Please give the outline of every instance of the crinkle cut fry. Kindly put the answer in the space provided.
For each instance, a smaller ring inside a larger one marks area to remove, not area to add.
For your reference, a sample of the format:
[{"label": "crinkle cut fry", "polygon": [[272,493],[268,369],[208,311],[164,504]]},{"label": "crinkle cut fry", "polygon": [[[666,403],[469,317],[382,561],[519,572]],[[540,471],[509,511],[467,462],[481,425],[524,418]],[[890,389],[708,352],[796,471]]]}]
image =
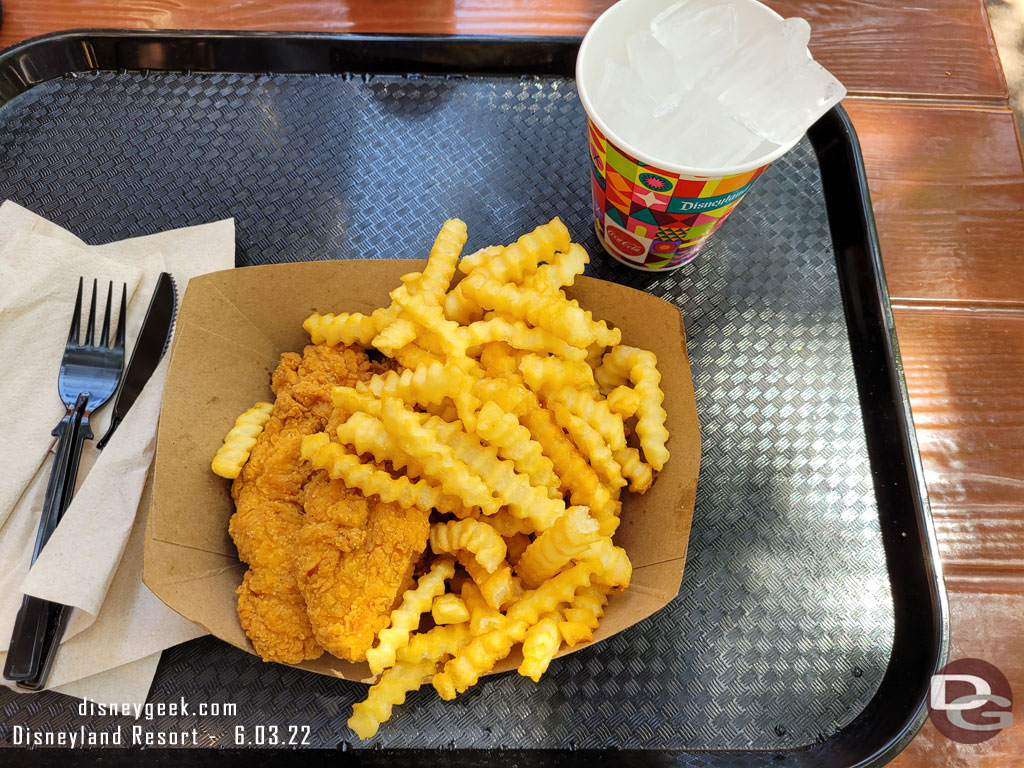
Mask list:
[{"label": "crinkle cut fry", "polygon": [[[457,460],[461,461],[493,491],[514,516],[526,519],[539,531],[551,526],[565,511],[564,501],[560,498],[550,498],[546,488],[532,485],[527,476],[516,472],[513,462],[498,458],[497,449],[491,445],[485,445],[476,437],[465,432],[458,423],[445,423],[432,416],[424,423],[436,432],[437,437],[449,446]],[[494,514],[484,508],[484,514]]]},{"label": "crinkle cut fry", "polygon": [[437,663],[445,657],[453,654],[471,639],[468,626],[466,623],[433,628],[428,632],[413,635],[408,646],[399,651],[396,666],[385,671],[378,682],[369,688],[366,700],[353,705],[353,713],[348,722],[349,727],[362,739],[368,739],[375,735],[381,724],[391,717],[393,706],[403,704],[408,693],[419,688],[426,679],[435,671]]},{"label": "crinkle cut fry", "polygon": [[630,446],[614,453],[615,460],[620,464],[623,476],[629,481],[629,491],[643,494],[651,487],[653,480],[653,473],[652,468],[641,460],[640,452]]},{"label": "crinkle cut fry", "polygon": [[516,517],[506,510],[505,508],[494,515],[487,516],[487,523],[494,527],[497,532],[504,537],[519,534],[528,534],[533,533],[535,529],[529,521],[525,519]]},{"label": "crinkle cut fry", "polygon": [[417,304],[411,314],[410,307],[395,299],[396,292],[392,292],[392,304],[386,309],[388,322],[378,324],[377,333],[369,342],[386,355],[397,357],[399,350],[413,342],[419,335],[421,344],[426,341],[419,332],[422,325],[411,316],[419,309],[439,304],[454,272],[454,265],[465,239],[465,224],[458,219],[446,221],[434,243],[426,268],[417,278],[408,277],[396,291],[407,297],[421,297],[423,304]]},{"label": "crinkle cut fry", "polygon": [[575,445],[610,488],[616,489],[626,485],[619,463],[615,459],[611,451],[598,432],[583,419],[570,412],[563,401],[549,401],[549,406],[557,422],[569,435]]},{"label": "crinkle cut fry", "polygon": [[547,487],[550,498],[558,498],[562,495],[559,490],[559,480],[554,471],[554,467],[550,459],[544,455],[543,448],[519,422],[515,415],[504,411],[497,402],[490,401],[483,404],[477,415],[476,433],[498,450],[498,455],[513,462],[517,472],[527,475],[532,485]]},{"label": "crinkle cut fry", "polygon": [[554,254],[547,264],[540,266],[535,273],[524,280],[524,287],[542,292],[556,293],[565,286],[571,286],[577,276],[582,274],[590,260],[589,256],[584,248],[576,243],[571,243],[565,251]]},{"label": "crinkle cut fry", "polygon": [[523,579],[524,587],[535,588],[556,574],[572,560],[587,550],[589,546],[600,538],[599,525],[588,513],[588,508],[581,506],[574,506],[549,529],[541,533],[525,550],[516,565],[515,571]]},{"label": "crinkle cut fry", "polygon": [[357,384],[357,391],[371,394],[378,398],[396,397],[411,405],[436,405],[441,403],[445,397],[452,397],[459,391],[469,385],[467,374],[460,370],[446,366],[441,360],[435,361],[413,368],[406,368],[400,372],[390,371],[382,375],[375,375],[368,381]]},{"label": "crinkle cut fry", "polygon": [[552,460],[563,491],[571,491],[571,502],[575,505],[589,506],[592,515],[606,526],[614,528],[618,521],[614,516],[615,504],[608,489],[602,484],[601,480],[557,424],[551,412],[539,406],[520,417],[520,421],[543,447],[546,455]]},{"label": "crinkle cut fry", "polygon": [[497,662],[508,655],[513,645],[522,641],[525,636],[528,626],[524,620],[507,622],[495,629],[473,638],[468,645],[459,650],[451,660],[446,663],[444,671],[434,676],[432,683],[442,699],[451,700],[477,682],[481,674],[491,669]]},{"label": "crinkle cut fry", "polygon": [[635,415],[638,407],[640,398],[636,391],[630,387],[621,385],[613,388],[607,395],[605,402],[611,412],[617,414],[623,419],[627,419]]},{"label": "crinkle cut fry", "polygon": [[600,382],[604,370],[604,378],[610,381],[617,381],[625,375],[632,381],[639,397],[637,409],[637,431],[644,457],[654,470],[661,471],[670,454],[665,446],[669,435],[665,425],[667,415],[662,405],[664,394],[660,387],[661,376],[657,369],[657,359],[653,352],[623,345],[614,347],[604,358],[598,377]]},{"label": "crinkle cut fry", "polygon": [[444,594],[434,598],[430,613],[435,624],[439,626],[468,623],[470,616],[468,608],[460,597],[454,594]]},{"label": "crinkle cut fry", "polygon": [[[612,328],[603,320],[594,320],[591,310],[583,310],[585,318],[588,323],[593,323],[594,330],[596,338],[594,342],[605,347],[613,347],[621,343],[621,331],[616,328]],[[568,303],[574,307],[582,309],[577,299],[571,299]]]},{"label": "crinkle cut fry", "polygon": [[552,392],[549,399],[563,402],[571,413],[581,418],[598,432],[611,451],[618,451],[626,447],[623,417],[612,410],[609,402],[596,398],[594,390],[585,390],[571,387]]},{"label": "crinkle cut fry", "polygon": [[470,613],[470,629],[472,636],[483,634],[505,624],[505,619],[498,609],[488,603],[474,580],[469,579],[462,586],[460,593],[462,599]]},{"label": "crinkle cut fry", "polygon": [[314,312],[303,323],[303,328],[309,333],[313,344],[325,343],[331,347],[339,344],[350,345],[357,344],[364,347],[370,346],[371,341],[381,330],[397,320],[398,316],[398,307],[376,309],[370,316],[359,313],[322,314]]},{"label": "crinkle cut fry", "polygon": [[607,595],[609,588],[602,585],[594,584],[579,591],[570,603],[569,607],[562,612],[567,621],[577,621],[586,625],[589,629],[594,630],[598,628],[600,618],[604,616],[604,607],[608,601]]},{"label": "crinkle cut fry", "polygon": [[578,621],[572,621],[565,620],[558,622],[558,631],[563,641],[567,646],[572,647],[582,642],[591,642],[593,639],[593,631],[585,624]]},{"label": "crinkle cut fry", "polygon": [[[570,240],[568,231],[558,217],[523,235],[514,243],[500,250],[483,249],[462,259],[458,266],[460,271],[467,275],[476,272],[484,273],[499,281],[519,281],[536,270],[539,262],[548,259],[554,252],[568,248]],[[465,295],[463,283],[459,283],[445,298],[444,307],[447,317],[460,323],[467,324],[483,315],[483,310]]]},{"label": "crinkle cut fry", "polygon": [[470,576],[488,605],[495,609],[499,609],[510,601],[514,596],[514,579],[511,568],[506,561],[500,562],[493,572],[489,572],[471,555],[466,552],[460,552],[457,556],[459,562]]},{"label": "crinkle cut fry", "polygon": [[598,619],[604,615],[603,607],[607,602],[607,594],[610,588],[603,585],[593,585],[580,590],[566,609],[562,613],[563,619],[558,622],[558,630],[561,637],[568,646],[572,647],[582,642],[591,642],[593,638],[593,631],[598,625]]},{"label": "crinkle cut fry", "polygon": [[301,458],[311,463],[314,468],[326,470],[331,478],[342,480],[347,487],[357,489],[367,496],[378,495],[384,502],[395,502],[404,507],[416,507],[426,510],[443,507],[441,489],[421,480],[413,482],[406,477],[396,477],[362,462],[359,457],[347,452],[339,443],[331,442],[327,433],[317,433],[303,437]]},{"label": "crinkle cut fry", "polygon": [[419,689],[428,676],[432,674],[436,667],[435,662],[424,661],[417,664],[400,664],[384,671],[379,681],[370,687],[366,699],[353,705],[353,712],[347,724],[362,740],[372,738],[377,732],[381,724],[390,718],[394,706],[403,704],[409,692]]},{"label": "crinkle cut fry", "polygon": [[628,587],[631,579],[632,565],[624,549],[613,544],[610,537],[602,537],[588,548],[580,557],[594,569],[594,581],[598,584],[607,586],[611,592],[619,592]]},{"label": "crinkle cut fry", "polygon": [[401,307],[415,323],[436,335],[443,351],[448,355],[455,357],[465,356],[468,344],[466,335],[458,324],[445,318],[440,307],[430,302],[421,294],[412,294],[404,284],[392,291],[390,295],[393,301]]},{"label": "crinkle cut fry", "polygon": [[506,545],[496,530],[485,522],[473,519],[435,523],[431,528],[429,539],[432,551],[438,554],[455,554],[463,551],[470,554],[488,573],[493,573],[504,560],[506,553]]},{"label": "crinkle cut fry", "polygon": [[498,378],[491,377],[478,380],[474,386],[474,393],[480,400],[493,402],[500,407],[502,411],[520,417],[531,409],[539,406],[536,396],[519,382]]},{"label": "crinkle cut fry", "polygon": [[349,413],[362,412],[376,417],[380,415],[381,402],[369,393],[360,391],[355,388],[346,386],[336,386],[331,389],[332,405]]},{"label": "crinkle cut fry", "polygon": [[514,348],[579,360],[585,359],[586,351],[571,345],[560,337],[543,328],[529,326],[523,321],[519,319],[496,316],[460,327],[460,332],[465,340],[466,347],[475,347],[495,341],[505,341]]},{"label": "crinkle cut fry", "polygon": [[597,325],[593,320],[588,321],[584,312],[560,296],[524,289],[512,283],[502,283],[479,270],[466,277],[459,285],[467,297],[475,301],[485,310],[495,310],[505,315],[521,319],[561,337],[573,346],[585,348],[597,339]]},{"label": "crinkle cut fry", "polygon": [[537,588],[527,592],[507,610],[506,617],[510,622],[523,621],[530,625],[536,623],[542,615],[552,612],[563,602],[571,602],[578,590],[591,585],[591,578],[600,567],[596,561],[587,561],[575,564],[546,581]]},{"label": "crinkle cut fry", "polygon": [[367,661],[373,674],[380,674],[385,669],[394,665],[398,651],[409,644],[411,634],[419,623],[421,615],[429,611],[434,597],[443,593],[445,589],[445,581],[454,575],[454,559],[446,557],[435,559],[429,572],[420,578],[416,588],[405,592],[400,606],[391,613],[390,626],[384,628],[378,634],[378,645],[366,651]]},{"label": "crinkle cut fry", "polygon": [[[385,427],[381,420],[364,412],[356,411],[342,424],[337,427],[336,436],[340,442],[352,446],[357,454],[370,454],[378,461],[390,461],[395,470],[405,470],[410,479],[419,478],[424,482],[436,487],[437,483],[432,483],[418,461],[400,448]],[[460,515],[468,514],[460,499],[442,491],[438,496],[433,507],[439,511]]]},{"label": "crinkle cut fry", "polygon": [[401,663],[418,663],[422,661],[436,661],[447,655],[452,655],[460,648],[469,642],[472,636],[468,622],[435,627],[427,632],[413,634],[407,646],[399,650],[397,654],[397,661]]},{"label": "crinkle cut fry", "polygon": [[535,271],[540,261],[548,260],[555,252],[567,250],[571,242],[568,230],[557,216],[550,221],[521,236],[516,242],[506,247],[498,254],[488,253],[481,251],[466,257],[459,263],[459,270],[467,275],[479,269],[500,280],[520,282],[526,275]]},{"label": "crinkle cut fry", "polygon": [[486,513],[493,514],[500,508],[501,502],[494,497],[484,481],[461,460],[456,457],[450,446],[443,443],[434,428],[420,423],[418,416],[404,407],[398,399],[385,399],[381,406],[381,415],[388,430],[393,436],[422,466],[432,479],[440,483],[445,493],[458,497],[468,506],[478,506]]},{"label": "crinkle cut fry", "polygon": [[492,668],[496,662],[508,655],[513,645],[523,640],[529,627],[538,622],[543,614],[551,613],[559,603],[571,601],[579,588],[589,586],[594,567],[592,563],[581,563],[565,571],[548,581],[538,589],[526,593],[506,612],[506,622],[503,626],[476,637],[446,664],[442,673],[434,676],[433,685],[443,699],[450,700],[478,681],[480,675]]},{"label": "crinkle cut fry", "polygon": [[523,355],[519,362],[519,368],[524,380],[533,391],[539,394],[549,394],[562,391],[579,389],[590,390],[596,388],[593,370],[583,361],[568,361],[553,357],[543,357],[533,354]]},{"label": "crinkle cut fry", "polygon": [[400,311],[398,317],[391,323],[380,330],[371,341],[371,345],[387,356],[393,356],[397,350],[413,342],[417,337],[419,330],[415,322]]},{"label": "crinkle cut fry", "polygon": [[390,461],[395,469],[405,469],[410,476],[422,477],[424,473],[418,462],[402,449],[398,445],[379,418],[357,410],[336,428],[336,436],[339,442],[352,446],[357,454],[370,454],[379,462]]},{"label": "crinkle cut fry", "polygon": [[422,347],[414,342],[410,342],[404,346],[394,350],[393,355],[394,359],[405,368],[417,368],[434,363],[439,363],[443,362],[439,356],[432,352]]},{"label": "crinkle cut fry", "polygon": [[538,623],[529,628],[525,635],[522,648],[523,660],[518,669],[519,674],[529,677],[535,682],[539,682],[541,676],[545,673],[561,644],[561,638],[558,628],[558,618],[556,614],[550,614],[541,619]]},{"label": "crinkle cut fry", "polygon": [[434,242],[422,275],[418,283],[419,293],[432,303],[438,305],[442,302],[454,275],[461,251],[467,239],[467,226],[461,219],[450,219],[445,221]]},{"label": "crinkle cut fry", "polygon": [[271,415],[273,404],[261,401],[256,403],[237,417],[233,426],[226,435],[211,464],[212,471],[219,476],[229,479],[236,478],[249,457],[250,453]]}]

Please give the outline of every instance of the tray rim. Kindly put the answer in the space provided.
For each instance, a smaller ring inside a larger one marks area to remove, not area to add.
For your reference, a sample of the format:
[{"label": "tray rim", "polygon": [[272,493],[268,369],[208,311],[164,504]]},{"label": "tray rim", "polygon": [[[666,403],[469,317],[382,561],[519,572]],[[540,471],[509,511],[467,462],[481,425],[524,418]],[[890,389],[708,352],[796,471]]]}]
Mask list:
[{"label": "tray rim", "polygon": [[[949,615],[938,549],[859,143],[851,120],[840,104],[807,131],[819,163],[862,411],[883,408],[882,418],[895,422],[886,447],[864,425],[894,603],[894,638],[889,664],[876,693],[850,723],[826,740],[794,748],[762,750],[614,750],[615,763],[647,765],[653,760],[731,766],[791,764],[805,766],[879,766],[894,758],[915,736],[927,717],[926,700],[929,678],[945,664],[949,654]],[[364,71],[368,63],[376,63],[375,74],[475,74],[574,77],[575,53],[582,38],[565,36],[454,35],[195,30],[79,29],[59,31],[20,42],[0,52],[0,108],[14,97],[48,80],[94,71],[279,74],[337,74]],[[607,752],[600,750],[464,750],[452,752],[386,749],[353,751],[345,755],[361,762],[395,764],[429,757],[449,765],[515,763],[558,756],[560,763],[585,765]],[[881,734],[869,715],[886,707],[882,696],[909,687],[893,663],[902,651],[919,656],[924,679],[915,680],[908,704],[894,715],[899,725],[887,735]],[[240,50],[251,54],[290,44],[320,54],[320,59],[276,60],[274,69],[265,66],[225,67]],[[147,750],[152,757],[197,764],[242,764],[248,750]],[[928,600],[915,606],[895,589],[902,556],[914,559],[916,598]],[[78,750],[74,762],[93,762],[100,757],[115,764],[135,765],[134,750]],[[906,625],[916,609],[927,626],[916,634],[929,643],[926,655],[907,637],[916,631]],[[870,370],[855,347],[869,343],[879,346],[883,364]],[[168,66],[140,66],[139,54],[162,45]],[[438,56],[454,52],[477,57],[473,66]],[[882,448],[898,449],[899,471],[893,471],[892,456],[878,456]],[[900,505],[884,514],[881,495]],[[322,754],[336,760],[336,751],[306,750],[303,755]],[[879,387],[890,402],[878,404]],[[8,757],[29,753],[5,748]],[[838,183],[848,184],[846,191],[835,191]],[[62,765],[72,757],[63,753]]]}]

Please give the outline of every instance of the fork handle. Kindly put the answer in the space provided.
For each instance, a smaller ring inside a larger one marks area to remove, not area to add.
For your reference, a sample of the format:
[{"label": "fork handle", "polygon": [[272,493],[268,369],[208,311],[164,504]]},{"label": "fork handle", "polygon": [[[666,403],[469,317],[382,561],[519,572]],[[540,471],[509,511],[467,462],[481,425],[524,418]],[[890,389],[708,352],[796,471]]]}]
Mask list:
[{"label": "fork handle", "polygon": [[[92,434],[88,424],[88,395],[81,394],[73,406],[69,406],[65,415],[52,432],[58,439],[56,454],[49,479],[32,558],[34,563],[65,512],[73,494],[84,439]],[[6,679],[23,681],[38,678],[48,632],[52,622],[55,604],[25,594],[15,622],[3,674]]]},{"label": "fork handle", "polygon": [[68,606],[44,601],[39,601],[44,604],[47,617],[47,626],[42,645],[42,655],[36,672],[33,677],[17,680],[17,686],[22,689],[36,691],[44,689],[55,658],[60,641],[66,629],[72,608]]},{"label": "fork handle", "polygon": [[[67,507],[74,487],[74,482],[68,487],[67,479],[73,462],[76,474],[80,456],[81,442],[76,439],[78,429],[84,416],[88,400],[88,395],[80,394],[75,404],[68,407],[65,415],[51,433],[58,438],[55,458],[48,481],[41,518],[33,551],[31,562],[35,562]],[[77,456],[73,458],[77,446]]]}]

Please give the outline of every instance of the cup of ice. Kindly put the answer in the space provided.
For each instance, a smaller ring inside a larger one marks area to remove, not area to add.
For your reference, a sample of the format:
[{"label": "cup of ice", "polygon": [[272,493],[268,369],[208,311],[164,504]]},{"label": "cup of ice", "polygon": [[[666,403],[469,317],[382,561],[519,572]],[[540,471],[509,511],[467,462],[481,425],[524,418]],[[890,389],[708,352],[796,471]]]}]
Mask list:
[{"label": "cup of ice", "polygon": [[620,0],[595,21],[580,46],[576,71],[577,88],[587,115],[596,233],[609,254],[626,265],[646,271],[672,270],[692,260],[770,163],[793,147],[811,124],[842,99],[846,89],[812,58],[807,48],[811,29],[803,18],[785,19],[757,0]]}]

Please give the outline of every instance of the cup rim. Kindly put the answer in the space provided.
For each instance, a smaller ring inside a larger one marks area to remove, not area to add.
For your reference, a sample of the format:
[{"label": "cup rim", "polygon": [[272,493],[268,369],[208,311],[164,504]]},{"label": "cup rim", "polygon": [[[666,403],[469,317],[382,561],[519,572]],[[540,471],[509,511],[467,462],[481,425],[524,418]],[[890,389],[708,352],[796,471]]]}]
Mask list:
[{"label": "cup rim", "polygon": [[[782,145],[775,150],[754,160],[726,168],[703,168],[675,164],[657,160],[650,155],[639,150],[610,129],[594,108],[588,94],[584,79],[581,75],[582,65],[594,32],[620,6],[628,3],[632,0],[618,0],[601,14],[592,24],[585,35],[578,50],[575,71],[575,77],[578,94],[588,118],[593,121],[604,136],[615,145],[646,165],[680,175],[710,178],[720,178],[745,173],[768,165],[794,147],[801,140],[802,135],[788,145]],[[779,20],[783,20],[782,16],[772,9],[757,0],[746,0],[764,8]]]}]

